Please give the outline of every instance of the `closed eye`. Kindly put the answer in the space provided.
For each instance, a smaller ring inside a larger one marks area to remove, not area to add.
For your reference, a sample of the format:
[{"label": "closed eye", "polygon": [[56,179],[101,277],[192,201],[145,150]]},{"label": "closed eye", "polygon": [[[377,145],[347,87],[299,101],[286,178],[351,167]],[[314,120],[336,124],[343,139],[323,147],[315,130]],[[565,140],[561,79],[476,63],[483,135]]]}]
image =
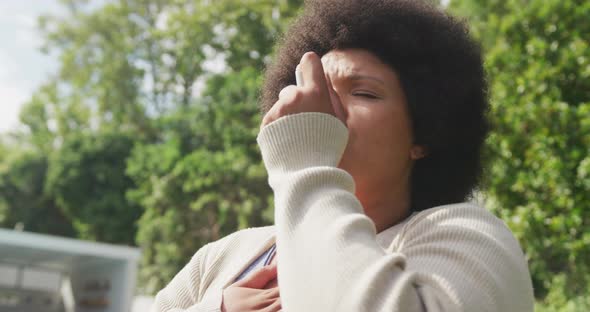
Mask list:
[{"label": "closed eye", "polygon": [[370,99],[379,99],[379,97],[371,93],[363,92],[355,92],[351,95],[355,96],[364,97]]}]

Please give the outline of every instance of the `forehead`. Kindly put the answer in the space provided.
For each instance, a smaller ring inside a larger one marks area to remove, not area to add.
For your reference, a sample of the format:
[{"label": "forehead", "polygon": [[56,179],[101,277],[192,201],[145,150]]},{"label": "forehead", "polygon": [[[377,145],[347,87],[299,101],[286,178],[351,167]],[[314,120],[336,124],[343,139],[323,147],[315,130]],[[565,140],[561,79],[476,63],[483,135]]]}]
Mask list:
[{"label": "forehead", "polygon": [[395,79],[396,75],[390,67],[382,62],[379,58],[369,51],[358,49],[348,49],[344,50],[333,50],[323,55],[321,59],[324,70],[328,75],[348,76],[352,74],[365,74],[378,76],[385,79]]}]

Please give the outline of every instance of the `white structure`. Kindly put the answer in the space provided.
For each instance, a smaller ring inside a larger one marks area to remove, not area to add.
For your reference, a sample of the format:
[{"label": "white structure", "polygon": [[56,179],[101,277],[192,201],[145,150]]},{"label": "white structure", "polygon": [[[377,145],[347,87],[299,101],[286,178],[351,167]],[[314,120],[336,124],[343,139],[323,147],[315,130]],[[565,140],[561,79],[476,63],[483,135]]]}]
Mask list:
[{"label": "white structure", "polygon": [[137,267],[140,255],[139,249],[130,247],[83,241],[46,235],[0,229],[0,312],[37,312],[41,311],[54,312],[126,312],[130,311],[135,287]]}]

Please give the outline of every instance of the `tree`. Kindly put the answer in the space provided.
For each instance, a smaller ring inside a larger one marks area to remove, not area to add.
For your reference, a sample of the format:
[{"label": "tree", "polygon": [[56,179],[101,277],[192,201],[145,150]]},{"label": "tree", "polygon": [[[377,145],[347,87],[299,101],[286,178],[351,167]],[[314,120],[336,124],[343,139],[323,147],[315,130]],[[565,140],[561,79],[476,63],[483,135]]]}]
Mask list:
[{"label": "tree", "polygon": [[134,143],[133,137],[126,133],[106,132],[92,133],[81,132],[69,135],[60,147],[52,153],[49,164],[48,176],[45,182],[45,190],[47,194],[51,194],[62,211],[72,220],[80,238],[114,243],[135,245],[136,221],[142,213],[140,206],[128,201],[125,196],[126,191],[134,186],[133,181],[125,175],[126,161],[130,154]]},{"label": "tree", "polygon": [[544,298],[553,284],[559,285],[567,298],[586,294],[590,275],[590,194],[590,59],[588,35],[590,31],[590,2],[578,0],[510,0],[506,1],[456,0],[451,3],[452,10],[469,18],[475,35],[482,40],[486,53],[486,67],[491,85],[492,110],[489,115],[495,128],[487,143],[486,154],[490,161],[485,189],[490,207],[507,222],[520,241],[526,252],[537,297]]},{"label": "tree", "polygon": [[14,228],[19,224],[24,230],[28,231],[74,237],[76,233],[72,226],[70,219],[65,216],[57,206],[54,200],[44,194],[44,183],[47,172],[48,161],[45,157],[34,152],[14,150],[2,153],[3,157],[0,161],[0,227]]},{"label": "tree", "polygon": [[274,41],[301,4],[301,0],[263,1],[206,1],[148,0],[114,1],[92,6],[85,0],[67,0],[68,14],[64,16],[45,16],[40,19],[47,51],[58,52],[61,66],[57,75],[50,78],[45,87],[39,90],[27,106],[23,121],[28,131],[22,134],[35,148],[49,153],[49,172],[45,190],[73,222],[81,237],[128,244],[133,228],[123,226],[134,223],[138,211],[142,211],[137,242],[145,251],[141,274],[146,289],[152,292],[162,287],[203,244],[244,227],[266,224],[271,220],[269,190],[255,140],[261,118],[256,104],[262,69],[272,50]]},{"label": "tree", "polygon": [[[137,241],[144,251],[140,280],[145,292],[152,293],[163,287],[188,261],[193,254],[203,245],[245,227],[265,225],[272,221],[270,190],[255,140],[260,124],[260,116],[257,103],[263,63],[272,49],[272,39],[286,23],[279,16],[293,16],[300,1],[261,1],[238,5],[236,1],[219,1],[196,10],[171,11],[167,17],[169,27],[161,30],[168,37],[180,35],[182,45],[173,54],[174,63],[183,64],[178,70],[194,66],[191,51],[203,51],[202,57],[217,50],[224,60],[225,71],[217,75],[206,69],[199,78],[206,87],[198,97],[183,98],[180,105],[158,118],[157,127],[160,138],[152,143],[138,146],[129,160],[127,172],[139,186],[129,191],[128,196],[146,210],[139,222]],[[208,37],[192,32],[196,30],[211,29],[216,36]],[[198,16],[207,13],[207,18]]]},{"label": "tree", "polygon": [[165,133],[167,139],[160,143],[140,146],[134,150],[133,157],[129,160],[128,173],[138,184],[138,188],[129,192],[129,196],[145,207],[145,212],[139,222],[138,244],[144,249],[144,259],[141,279],[146,291],[151,292],[161,289],[201,246],[243,228],[270,224],[272,220],[271,191],[267,184],[267,178],[255,140],[260,122],[260,116],[256,103],[261,76],[258,72],[251,68],[235,73],[215,77],[209,80],[200,104],[188,109],[183,109],[165,121],[169,126]]}]

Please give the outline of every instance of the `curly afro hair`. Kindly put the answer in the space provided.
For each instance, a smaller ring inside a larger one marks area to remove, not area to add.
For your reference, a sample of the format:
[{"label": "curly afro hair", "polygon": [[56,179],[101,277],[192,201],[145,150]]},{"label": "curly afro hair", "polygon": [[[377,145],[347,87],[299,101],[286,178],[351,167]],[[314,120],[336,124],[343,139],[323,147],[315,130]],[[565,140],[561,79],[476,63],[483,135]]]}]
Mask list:
[{"label": "curly afro hair", "polygon": [[397,73],[406,97],[411,119],[413,124],[414,142],[426,147],[429,155],[415,162],[411,175],[411,205],[414,212],[441,205],[465,201],[478,184],[482,171],[481,149],[489,128],[486,116],[489,106],[487,85],[484,72],[480,45],[470,37],[467,25],[429,3],[415,0],[317,0],[306,2],[303,11],[280,41],[276,57],[266,70],[261,95],[261,108],[264,114],[277,101],[280,90],[289,84],[295,84],[294,71],[302,55],[309,50],[321,56],[334,49],[356,48],[370,51]]}]

